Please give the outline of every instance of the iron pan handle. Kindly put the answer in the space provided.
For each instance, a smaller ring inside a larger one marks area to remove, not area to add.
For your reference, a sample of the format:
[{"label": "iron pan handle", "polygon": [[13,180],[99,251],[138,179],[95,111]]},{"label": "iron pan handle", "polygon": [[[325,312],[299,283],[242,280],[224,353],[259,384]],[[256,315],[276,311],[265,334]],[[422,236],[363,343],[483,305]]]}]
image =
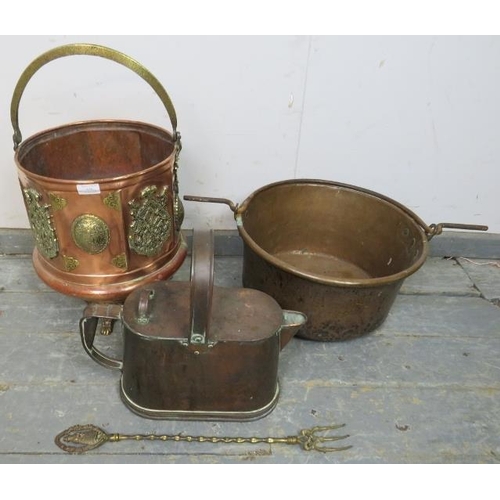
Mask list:
[{"label": "iron pan handle", "polygon": [[210,203],[215,203],[224,204],[228,205],[230,209],[234,212],[236,212],[238,208],[238,204],[237,204],[226,198],[211,197],[199,196],[188,195],[184,195],[183,198],[186,201],[190,201]]},{"label": "iron pan handle", "polygon": [[430,242],[433,236],[442,234],[442,230],[445,228],[452,229],[473,230],[480,231],[488,231],[488,226],[482,225],[478,225],[455,223],[441,223],[437,224],[432,224],[428,227],[428,231],[426,230],[427,237]]}]

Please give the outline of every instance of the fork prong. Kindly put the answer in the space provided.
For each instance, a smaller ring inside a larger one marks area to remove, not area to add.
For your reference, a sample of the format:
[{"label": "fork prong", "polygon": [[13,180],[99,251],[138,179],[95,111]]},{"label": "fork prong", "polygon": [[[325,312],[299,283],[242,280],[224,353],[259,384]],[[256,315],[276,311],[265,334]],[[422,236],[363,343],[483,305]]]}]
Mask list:
[{"label": "fork prong", "polygon": [[325,447],[317,446],[317,445],[313,448],[317,451],[325,453],[330,452],[335,452],[344,451],[349,449],[353,447],[350,445],[343,447]]},{"label": "fork prong", "polygon": [[316,441],[319,442],[329,442],[341,440],[345,439],[350,437],[350,435],[344,435],[342,436],[322,437],[320,436],[316,437]]},{"label": "fork prong", "polygon": [[346,424],[342,423],[344,424],[338,424],[327,426],[317,426],[313,427],[308,431],[312,434],[315,434],[319,432],[326,432],[326,431],[339,429],[345,427]]},{"label": "fork prong", "polygon": [[335,424],[337,425],[323,426],[317,426],[307,429],[303,429],[300,433],[301,438],[299,441],[303,449],[307,451],[312,450],[320,451],[326,453],[326,452],[343,451],[351,448],[353,446],[335,447],[322,446],[322,443],[337,441],[350,437],[349,435],[333,436],[327,434],[322,436],[322,433],[326,433],[333,430],[339,429],[345,426],[345,424]]}]

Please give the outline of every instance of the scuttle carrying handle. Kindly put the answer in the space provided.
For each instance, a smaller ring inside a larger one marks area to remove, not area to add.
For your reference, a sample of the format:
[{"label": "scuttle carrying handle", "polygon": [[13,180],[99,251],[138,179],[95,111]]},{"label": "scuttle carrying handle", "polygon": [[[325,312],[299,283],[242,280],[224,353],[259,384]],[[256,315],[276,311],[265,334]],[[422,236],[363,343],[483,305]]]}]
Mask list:
[{"label": "scuttle carrying handle", "polygon": [[[195,348],[200,345],[208,345],[213,293],[214,259],[214,235],[213,230],[207,231],[195,231],[193,233],[191,272],[191,322],[189,344]],[[290,310],[282,310],[283,318],[280,330],[280,351],[285,347],[307,320],[307,316],[302,312]],[[224,199],[220,202],[228,204],[228,200]],[[211,202],[215,199],[211,198]]]},{"label": "scuttle carrying handle", "polygon": [[190,331],[189,344],[195,346],[206,345],[208,340],[211,315],[213,291],[214,261],[214,239],[213,230],[208,231],[204,230],[193,230],[192,254],[191,269],[191,286]]},{"label": "scuttle carrying handle", "polygon": [[[194,231],[193,236],[191,271],[191,294],[189,346],[198,349],[208,345],[208,339],[212,305],[214,264],[214,243],[213,230],[208,231]],[[85,310],[84,315],[80,321],[80,334],[83,348],[94,361],[107,368],[122,370],[123,366],[122,360],[108,356],[94,346],[95,337],[99,320],[121,319],[122,306],[118,304],[89,304]],[[141,290],[138,300],[136,316],[138,324],[145,325],[149,323],[155,295],[154,290],[145,287]]]},{"label": "scuttle carrying handle", "polygon": [[93,346],[99,320],[118,320],[121,318],[122,306],[118,304],[89,304],[85,310],[83,316],[80,321],[80,333],[82,344],[84,349],[91,358],[99,364],[105,367],[115,369],[121,370],[123,364],[121,360],[109,357]]},{"label": "scuttle carrying handle", "polygon": [[173,133],[173,138],[176,146],[177,154],[181,150],[180,135],[177,129],[177,116],[172,102],[168,94],[160,82],[153,74],[137,61],[130,57],[120,52],[110,48],[94,44],[76,43],[57,47],[42,54],[30,63],[28,67],[24,70],[14,90],[11,105],[11,121],[14,132],[13,139],[15,151],[22,141],[22,136],[19,125],[19,103],[26,86],[34,74],[43,66],[49,62],[64,57],[76,55],[97,56],[113,61],[126,67],[137,74],[151,86],[162,102],[169,116],[171,122]]}]

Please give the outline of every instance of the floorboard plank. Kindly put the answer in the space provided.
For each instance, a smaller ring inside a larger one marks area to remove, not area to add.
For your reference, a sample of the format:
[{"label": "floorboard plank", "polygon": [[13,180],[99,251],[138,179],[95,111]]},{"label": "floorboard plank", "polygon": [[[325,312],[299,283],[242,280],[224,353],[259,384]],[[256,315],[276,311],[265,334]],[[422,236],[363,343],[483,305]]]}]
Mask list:
[{"label": "floorboard plank", "polygon": [[[294,338],[279,355],[279,372],[281,391],[278,405],[270,415],[257,421],[236,422],[156,421],[139,417],[126,408],[119,396],[120,371],[105,369],[88,357],[80,343],[78,323],[86,302],[50,290],[36,276],[29,253],[19,252],[27,244],[27,233],[7,236],[11,255],[0,255],[0,463],[498,463],[500,456],[500,308],[488,300],[497,297],[497,270],[453,260],[429,258],[420,271],[406,280],[384,324],[373,333],[348,342],[324,343]],[[128,442],[109,444],[84,456],[68,455],[55,446],[53,437],[68,426],[92,422],[114,433],[159,433],[216,436],[270,436],[295,435],[300,428],[345,422],[351,450],[329,454],[306,452],[291,446],[192,443]],[[215,258],[215,286],[241,287],[242,257],[232,255]],[[96,336],[96,346],[110,356],[120,358],[123,347],[119,323],[110,337]],[[190,279],[190,257],[172,279],[176,281]]]},{"label": "floorboard plank", "polygon": [[500,299],[500,260],[494,261],[487,259],[465,259],[461,258],[459,262],[466,272],[482,296],[488,300],[498,302]]}]

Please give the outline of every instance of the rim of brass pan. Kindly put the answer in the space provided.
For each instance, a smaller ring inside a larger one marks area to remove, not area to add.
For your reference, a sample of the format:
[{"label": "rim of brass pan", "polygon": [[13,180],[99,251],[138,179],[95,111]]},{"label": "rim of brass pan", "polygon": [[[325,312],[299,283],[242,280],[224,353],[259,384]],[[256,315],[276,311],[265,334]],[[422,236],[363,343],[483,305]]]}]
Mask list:
[{"label": "rim of brass pan", "polygon": [[[257,255],[278,268],[282,270],[311,281],[326,285],[333,285],[351,287],[374,287],[392,283],[405,278],[416,272],[425,262],[428,255],[429,247],[426,230],[427,226],[418,216],[398,202],[376,192],[355,186],[336,182],[314,179],[290,179],[269,184],[253,192],[242,204],[235,208],[235,217],[240,235],[245,242]],[[400,212],[408,217],[408,223],[415,225],[422,237],[422,253],[411,266],[397,273],[381,277],[369,278],[346,279],[331,277],[321,277],[316,274],[307,272],[278,258],[264,250],[253,240],[245,229],[242,216],[254,198],[261,192],[286,184],[303,184],[338,187],[365,194],[376,198],[381,202]]]}]

